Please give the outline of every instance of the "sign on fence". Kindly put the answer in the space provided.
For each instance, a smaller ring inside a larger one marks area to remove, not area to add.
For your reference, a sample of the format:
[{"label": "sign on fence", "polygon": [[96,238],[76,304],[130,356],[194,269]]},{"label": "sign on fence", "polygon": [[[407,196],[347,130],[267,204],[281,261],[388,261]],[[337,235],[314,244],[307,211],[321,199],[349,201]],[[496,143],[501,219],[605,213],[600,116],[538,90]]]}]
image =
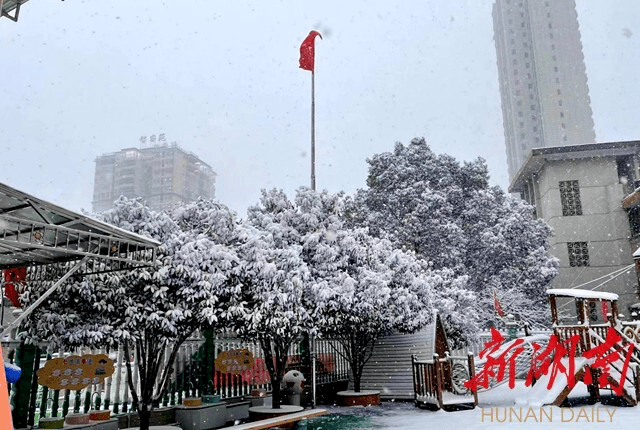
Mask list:
[{"label": "sign on fence", "polygon": [[56,358],[47,361],[44,367],[37,371],[38,384],[42,385],[55,390],[65,389],[72,390],[79,390],[85,388],[89,385],[98,384],[113,374],[115,369],[113,361],[105,354],[87,354],[82,356],[72,355],[66,358]]},{"label": "sign on fence", "polygon": [[252,353],[246,348],[244,349],[235,349],[223,352],[219,354],[215,361],[215,368],[222,373],[239,374],[251,370],[254,363],[254,359]]}]

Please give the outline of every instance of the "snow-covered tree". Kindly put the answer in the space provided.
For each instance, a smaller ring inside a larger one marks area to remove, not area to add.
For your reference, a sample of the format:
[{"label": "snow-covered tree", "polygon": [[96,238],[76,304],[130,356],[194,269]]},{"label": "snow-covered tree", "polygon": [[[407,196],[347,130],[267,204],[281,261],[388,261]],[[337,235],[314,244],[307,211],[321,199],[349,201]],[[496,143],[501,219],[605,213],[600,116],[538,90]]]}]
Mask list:
[{"label": "snow-covered tree", "polygon": [[[123,347],[126,358],[135,353],[139,377],[138,385],[133,385],[131,360],[126,360],[129,388],[139,412],[141,429],[148,429],[150,412],[167,389],[176,355],[181,344],[198,328],[215,326],[220,322],[226,307],[220,303],[220,297],[228,297],[232,275],[239,265],[233,249],[235,223],[231,212],[224,206],[202,201],[177,209],[175,222],[169,214],[150,211],[141,201],[119,198],[114,209],[103,214],[103,221],[162,242],[158,252],[155,266],[72,279],[61,286],[58,293],[50,297],[32,313],[25,327],[31,339],[47,339],[68,347]],[[26,304],[34,302],[52,282],[33,282],[22,298]]]},{"label": "snow-covered tree", "polygon": [[266,366],[270,376],[272,387],[272,407],[277,410],[281,404],[280,385],[285,372],[289,349],[300,337],[303,332],[313,330],[313,324],[304,299],[305,292],[309,287],[310,277],[308,269],[301,256],[302,246],[289,240],[289,232],[286,224],[280,222],[280,215],[286,214],[289,209],[289,203],[284,195],[275,195],[270,199],[264,196],[259,205],[250,209],[249,221],[245,223],[243,241],[237,248],[238,255],[242,262],[241,268],[236,272],[238,295],[228,309],[235,330],[242,337],[258,342],[264,354]]},{"label": "snow-covered tree", "polygon": [[[466,288],[477,296],[477,301],[469,313],[474,327],[479,328],[494,324],[496,319],[492,304],[493,290],[497,291],[507,311],[521,316],[534,324],[548,324],[544,291],[557,273],[557,260],[548,254],[550,229],[542,220],[534,219],[532,206],[513,198],[497,187],[490,187],[488,169],[483,159],[461,163],[448,155],[436,155],[422,139],[415,139],[407,146],[397,143],[393,152],[374,155],[369,161],[368,188],[359,191],[347,212],[352,225],[367,225],[373,235],[388,238],[396,247],[413,251],[435,269],[449,269],[456,276],[465,276],[467,280]],[[440,309],[445,321],[452,323],[456,318],[448,318],[447,309]],[[451,292],[436,292],[437,297],[447,297]],[[452,295],[459,295],[460,289]]]},{"label": "snow-covered tree", "polygon": [[[324,272],[313,287],[314,315],[320,334],[325,337],[337,339],[343,347],[339,351],[349,361],[356,392],[360,391],[361,376],[365,365],[370,358],[379,337],[395,332],[412,332],[423,327],[430,322],[433,312],[431,300],[431,279],[412,255],[392,248],[390,241],[370,237],[365,229],[340,230],[326,247],[325,253],[321,249],[315,258],[319,263],[314,273]],[[314,244],[318,249],[320,244]]]},{"label": "snow-covered tree", "polygon": [[319,335],[338,339],[344,347],[338,350],[350,361],[356,390],[360,391],[360,376],[379,336],[395,331],[411,332],[429,323],[432,316],[431,289],[431,276],[413,255],[393,248],[390,241],[371,237],[365,228],[349,229],[344,224],[344,195],[338,194],[320,193],[301,187],[292,203],[281,191],[263,192],[261,206],[250,209],[249,221],[269,233],[280,246],[301,248],[300,254],[311,278],[302,297]]}]

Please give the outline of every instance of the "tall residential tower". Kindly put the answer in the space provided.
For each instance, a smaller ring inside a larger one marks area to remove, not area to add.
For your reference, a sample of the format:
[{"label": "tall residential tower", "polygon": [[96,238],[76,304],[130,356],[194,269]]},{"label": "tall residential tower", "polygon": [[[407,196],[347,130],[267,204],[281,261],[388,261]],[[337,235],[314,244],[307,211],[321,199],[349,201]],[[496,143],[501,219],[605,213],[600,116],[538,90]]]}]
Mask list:
[{"label": "tall residential tower", "polygon": [[493,7],[494,35],[496,46],[506,148],[510,181],[514,178],[533,148],[552,147],[591,143],[595,143],[595,135],[576,10],[575,0],[496,0]]},{"label": "tall residential tower", "polygon": [[559,259],[559,274],[553,282],[554,288],[583,288],[618,293],[620,310],[626,314],[638,301],[638,277],[633,268],[633,254],[639,243],[639,199],[627,197],[635,188],[640,175],[640,145],[638,141],[596,143],[575,0],[496,0],[492,9],[510,186],[509,191],[519,194],[535,207],[535,215],[549,224],[554,233],[549,239],[551,254]]},{"label": "tall residential tower", "polygon": [[150,208],[157,210],[166,209],[179,202],[189,202],[201,197],[207,199],[214,198],[216,174],[210,166],[191,153],[183,150],[175,144],[163,143],[155,146],[144,148],[127,148],[114,153],[102,155],[96,158],[93,204],[93,212],[100,212],[113,208],[113,202],[121,195],[131,198],[143,196]]}]

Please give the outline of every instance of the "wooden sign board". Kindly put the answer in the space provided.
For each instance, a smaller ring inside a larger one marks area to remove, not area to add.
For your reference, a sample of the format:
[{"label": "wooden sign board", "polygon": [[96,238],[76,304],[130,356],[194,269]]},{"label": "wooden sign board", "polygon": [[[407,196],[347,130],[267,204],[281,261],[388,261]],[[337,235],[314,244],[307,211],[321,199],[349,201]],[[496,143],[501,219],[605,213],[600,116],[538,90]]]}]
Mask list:
[{"label": "wooden sign board", "polygon": [[221,352],[215,360],[215,369],[221,373],[240,374],[251,369],[254,364],[254,359],[252,353],[246,348],[244,349],[237,349]]},{"label": "wooden sign board", "polygon": [[56,358],[47,361],[44,367],[37,371],[38,383],[39,384],[55,390],[65,389],[72,390],[79,390],[91,385],[99,384],[106,378],[113,374],[115,369],[113,361],[105,354],[89,354],[80,356],[74,355],[64,358]]}]

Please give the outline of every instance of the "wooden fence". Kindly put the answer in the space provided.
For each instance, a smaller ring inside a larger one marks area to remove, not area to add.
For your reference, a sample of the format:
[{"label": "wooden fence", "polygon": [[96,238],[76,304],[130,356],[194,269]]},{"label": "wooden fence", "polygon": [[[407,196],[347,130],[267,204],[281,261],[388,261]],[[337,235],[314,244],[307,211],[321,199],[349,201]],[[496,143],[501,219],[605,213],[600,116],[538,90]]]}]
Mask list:
[{"label": "wooden fence", "polygon": [[[9,391],[14,410],[14,424],[17,419],[26,427],[36,425],[40,417],[65,416],[70,413],[86,412],[90,409],[109,409],[114,414],[136,411],[127,381],[126,362],[122,347],[117,350],[96,350],[82,349],[74,351],[52,350],[48,344],[33,346],[35,357],[32,369],[21,368],[30,381],[26,384],[21,376],[19,384],[10,384]],[[220,395],[222,399],[239,398],[249,395],[253,388],[271,390],[270,380],[262,352],[258,344],[237,338],[233,333],[216,333],[210,341],[198,333],[183,344],[176,359],[169,388],[158,407],[166,407],[181,404],[184,398],[212,394]],[[115,373],[101,383],[78,391],[62,390],[52,390],[37,384],[36,372],[49,359],[73,354],[107,354],[115,363]],[[345,359],[338,353],[341,347],[337,341],[315,339],[313,346],[316,356],[317,384],[348,380],[350,369]],[[239,374],[226,374],[216,370],[213,364],[218,355],[225,351],[248,348],[254,358],[254,364],[250,370]],[[299,368],[301,360],[300,344],[295,344],[290,348],[288,363],[289,368]],[[3,344],[7,362],[16,363],[18,349],[13,345]],[[132,365],[132,378],[135,386],[138,381],[138,372],[134,357],[129,357]],[[28,395],[17,393],[19,385],[30,387]],[[311,375],[305,375],[308,385],[311,381]]]}]

